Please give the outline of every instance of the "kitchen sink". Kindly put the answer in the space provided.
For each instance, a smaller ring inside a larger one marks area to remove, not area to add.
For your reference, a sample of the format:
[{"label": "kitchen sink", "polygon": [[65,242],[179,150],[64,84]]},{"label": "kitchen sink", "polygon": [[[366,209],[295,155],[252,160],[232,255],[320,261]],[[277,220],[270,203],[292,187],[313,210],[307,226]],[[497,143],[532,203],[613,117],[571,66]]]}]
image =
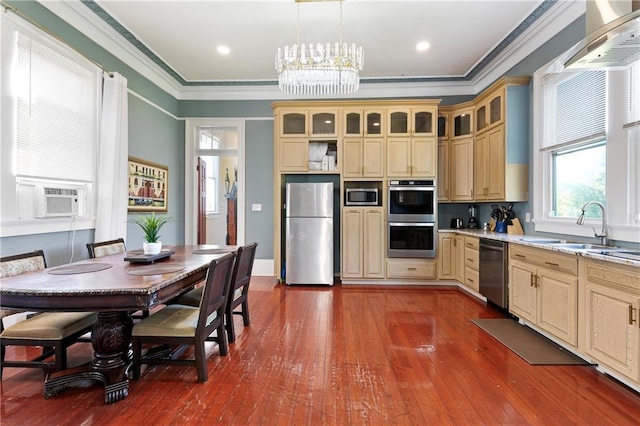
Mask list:
[{"label": "kitchen sink", "polygon": [[620,248],[616,249],[612,249],[588,250],[588,252],[593,253],[601,254],[603,255],[617,257],[636,261],[640,261],[640,250],[631,250]]},{"label": "kitchen sink", "polygon": [[537,238],[533,237],[529,238],[525,237],[520,239],[522,241],[537,244],[549,244],[556,243],[554,244],[561,243],[566,243],[566,241],[565,240],[555,239],[551,239]]},{"label": "kitchen sink", "polygon": [[550,243],[548,244],[557,247],[570,249],[581,250],[610,250],[614,247],[595,244],[571,243]]}]

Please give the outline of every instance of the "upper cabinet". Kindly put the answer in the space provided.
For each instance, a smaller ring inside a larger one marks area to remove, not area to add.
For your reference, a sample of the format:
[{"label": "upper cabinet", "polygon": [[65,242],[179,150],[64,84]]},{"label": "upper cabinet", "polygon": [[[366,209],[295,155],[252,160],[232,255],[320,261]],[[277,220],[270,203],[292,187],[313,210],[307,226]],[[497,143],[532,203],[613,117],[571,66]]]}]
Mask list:
[{"label": "upper cabinet", "polygon": [[463,104],[457,105],[451,114],[452,130],[451,139],[466,138],[472,136],[474,131],[473,124],[474,111],[472,106],[467,103]]},{"label": "upper cabinet", "polygon": [[419,107],[391,108],[387,110],[387,136],[435,136],[437,129],[436,125],[437,113],[437,106],[430,107]]},{"label": "upper cabinet", "polygon": [[528,160],[529,134],[528,130],[529,110],[529,77],[503,77],[475,100],[476,132],[475,136],[473,177],[473,198],[478,201],[528,201]]},{"label": "upper cabinet", "polygon": [[305,110],[293,109],[284,109],[280,112],[281,116],[280,122],[279,133],[279,137],[337,137],[338,131],[337,119],[338,113],[337,109],[326,110],[322,109],[315,110]]},{"label": "upper cabinet", "polygon": [[445,141],[449,141],[450,125],[450,113],[447,109],[446,111],[439,110],[437,120],[437,134],[438,140]]},{"label": "upper cabinet", "polygon": [[343,128],[342,135],[345,137],[371,136],[376,137],[381,137],[383,133],[383,124],[384,110],[368,110],[345,108],[343,111]]}]

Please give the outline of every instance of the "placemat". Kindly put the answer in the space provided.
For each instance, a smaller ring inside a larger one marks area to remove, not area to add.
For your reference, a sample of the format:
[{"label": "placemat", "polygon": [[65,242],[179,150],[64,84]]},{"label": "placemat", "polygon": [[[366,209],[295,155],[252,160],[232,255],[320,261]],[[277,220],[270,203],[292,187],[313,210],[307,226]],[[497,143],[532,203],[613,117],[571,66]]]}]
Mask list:
[{"label": "placemat", "polygon": [[180,271],[185,269],[185,264],[174,263],[172,264],[154,264],[127,268],[126,272],[130,275],[144,276],[147,275],[158,275],[176,272]]},{"label": "placemat", "polygon": [[66,265],[50,269],[48,269],[47,273],[54,275],[63,275],[80,274],[94,272],[112,268],[112,265],[107,263],[87,263],[85,264],[76,264]]},{"label": "placemat", "polygon": [[228,253],[237,250],[238,246],[222,246],[218,248],[202,249],[198,249],[193,252],[193,254],[217,254]]}]

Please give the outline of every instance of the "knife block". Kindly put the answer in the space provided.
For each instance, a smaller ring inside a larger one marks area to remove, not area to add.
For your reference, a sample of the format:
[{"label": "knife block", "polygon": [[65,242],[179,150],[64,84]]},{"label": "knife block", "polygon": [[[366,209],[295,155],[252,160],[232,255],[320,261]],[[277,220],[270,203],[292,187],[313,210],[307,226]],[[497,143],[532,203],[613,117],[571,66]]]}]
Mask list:
[{"label": "knife block", "polygon": [[507,228],[507,234],[519,235],[523,235],[524,231],[519,220],[520,219],[515,218],[513,219],[512,220],[512,225],[508,225]]}]

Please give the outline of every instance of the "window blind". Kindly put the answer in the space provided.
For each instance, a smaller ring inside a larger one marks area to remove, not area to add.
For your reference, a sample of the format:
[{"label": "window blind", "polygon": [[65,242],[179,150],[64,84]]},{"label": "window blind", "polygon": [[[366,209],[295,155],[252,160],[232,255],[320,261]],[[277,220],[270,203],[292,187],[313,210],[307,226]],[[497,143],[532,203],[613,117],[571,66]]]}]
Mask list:
[{"label": "window blind", "polygon": [[91,182],[94,178],[95,160],[98,132],[99,73],[95,65],[72,60],[34,38],[24,34],[18,34],[18,73],[23,79],[18,90],[17,107],[17,176]]},{"label": "window blind", "polygon": [[640,122],[640,61],[634,65],[628,68],[625,73],[625,103],[627,115],[626,118],[626,124],[628,124]]},{"label": "window blind", "polygon": [[589,71],[578,74],[556,86],[555,97],[555,124],[554,139],[550,142],[554,145],[566,144],[567,142],[578,141],[604,134],[606,127],[606,71]]}]

